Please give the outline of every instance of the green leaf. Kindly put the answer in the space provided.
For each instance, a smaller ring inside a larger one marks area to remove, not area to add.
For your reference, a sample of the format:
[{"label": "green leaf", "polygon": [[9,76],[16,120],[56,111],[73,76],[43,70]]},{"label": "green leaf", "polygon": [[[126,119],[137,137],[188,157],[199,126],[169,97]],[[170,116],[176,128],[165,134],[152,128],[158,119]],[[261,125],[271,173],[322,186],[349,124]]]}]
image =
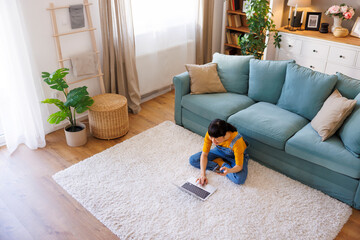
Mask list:
[{"label": "green leaf", "polygon": [[67,113],[62,111],[57,111],[59,112],[56,112],[50,115],[47,121],[51,124],[58,124],[62,121],[66,119],[68,117]]},{"label": "green leaf", "polygon": [[57,70],[54,73],[50,74],[47,72],[42,72],[42,78],[44,78],[44,82],[46,82],[50,87],[51,88],[60,91],[64,91],[64,89],[68,88],[68,86],[66,82],[63,78],[69,73],[69,69],[65,68],[61,68]]},{"label": "green leaf", "polygon": [[92,105],[94,101],[93,100],[92,98],[88,96],[89,94],[87,91],[87,87],[85,86],[77,88],[71,90],[68,94],[67,96],[67,100],[64,105],[68,107],[74,107],[77,113],[82,113],[89,109],[88,107]]},{"label": "green leaf", "polygon": [[80,114],[81,113],[82,113],[88,110],[90,105],[91,106],[94,102],[94,101],[91,97],[87,96],[84,96],[82,100],[75,106],[76,112]]},{"label": "green leaf", "polygon": [[[250,33],[243,36],[239,39],[239,43],[241,50],[242,54],[247,55],[251,54],[255,56],[255,58],[260,59],[262,58],[264,51],[267,46],[266,37],[268,34],[268,32],[276,32],[275,25],[273,21],[270,16],[272,16],[271,10],[269,6],[269,2],[266,0],[249,0],[249,7],[246,12],[247,20],[249,27]],[[281,36],[275,34],[274,39],[276,47],[280,47]]]},{"label": "green leaf", "polygon": [[70,107],[76,107],[82,100],[84,96],[88,96],[89,94],[87,91],[87,87],[85,86],[81,87],[79,87],[71,90],[68,94],[67,97],[67,101],[65,102],[65,106]]},{"label": "green leaf", "polygon": [[57,99],[45,99],[45,100],[40,102],[50,104],[55,104],[60,110],[64,111],[68,110],[68,109],[61,100]]}]

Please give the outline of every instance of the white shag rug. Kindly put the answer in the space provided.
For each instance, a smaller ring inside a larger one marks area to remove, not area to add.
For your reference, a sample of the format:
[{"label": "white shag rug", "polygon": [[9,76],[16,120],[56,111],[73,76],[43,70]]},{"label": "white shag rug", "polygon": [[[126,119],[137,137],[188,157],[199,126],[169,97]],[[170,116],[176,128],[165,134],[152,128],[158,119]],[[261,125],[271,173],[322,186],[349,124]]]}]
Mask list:
[{"label": "white shag rug", "polygon": [[227,178],[208,171],[207,175],[211,184],[217,187],[217,191],[205,202],[198,200],[176,188],[172,183],[180,183],[192,176],[197,176],[200,171],[189,165],[188,157],[202,149],[203,139],[204,138],[168,121],[161,124],[57,173],[52,178],[115,234],[121,239],[316,239],[334,239],[352,213],[352,209],[347,205],[320,192],[250,160],[248,168],[248,177],[244,185],[233,184]]}]

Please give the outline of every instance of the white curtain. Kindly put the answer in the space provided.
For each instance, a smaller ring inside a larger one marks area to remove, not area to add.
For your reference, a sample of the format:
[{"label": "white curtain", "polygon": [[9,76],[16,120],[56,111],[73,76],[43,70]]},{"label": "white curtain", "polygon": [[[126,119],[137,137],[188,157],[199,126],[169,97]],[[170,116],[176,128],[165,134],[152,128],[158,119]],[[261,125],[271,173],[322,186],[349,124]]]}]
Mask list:
[{"label": "white curtain", "polygon": [[18,145],[23,143],[32,149],[45,146],[45,137],[40,108],[40,101],[37,95],[35,85],[36,81],[40,81],[39,75],[34,72],[29,52],[28,40],[21,11],[18,0],[0,0],[0,22],[1,26],[0,45],[0,117],[5,136],[6,145],[11,154],[16,149]]},{"label": "white curtain", "polygon": [[132,7],[135,38],[136,54],[136,59],[141,95],[143,95],[171,85],[173,76],[186,71],[184,64],[191,63],[195,63],[195,36],[198,5],[198,0],[132,0]]}]

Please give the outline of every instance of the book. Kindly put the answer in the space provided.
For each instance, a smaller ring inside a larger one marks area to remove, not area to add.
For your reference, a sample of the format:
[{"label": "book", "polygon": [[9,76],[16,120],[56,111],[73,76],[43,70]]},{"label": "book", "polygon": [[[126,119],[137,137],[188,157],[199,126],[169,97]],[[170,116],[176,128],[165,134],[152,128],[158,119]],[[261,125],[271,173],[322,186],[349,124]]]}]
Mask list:
[{"label": "book", "polygon": [[236,15],[234,16],[235,22],[235,27],[236,27],[238,28],[242,26],[241,21],[240,15]]},{"label": "book", "polygon": [[240,1],[239,0],[235,0],[234,3],[234,10],[240,10]]},{"label": "book", "polygon": [[227,15],[228,19],[228,25],[229,27],[233,27],[232,18],[231,20],[231,15],[229,14]]},{"label": "book", "polygon": [[227,42],[228,44],[232,44],[232,42],[231,35],[229,31],[226,32]]}]

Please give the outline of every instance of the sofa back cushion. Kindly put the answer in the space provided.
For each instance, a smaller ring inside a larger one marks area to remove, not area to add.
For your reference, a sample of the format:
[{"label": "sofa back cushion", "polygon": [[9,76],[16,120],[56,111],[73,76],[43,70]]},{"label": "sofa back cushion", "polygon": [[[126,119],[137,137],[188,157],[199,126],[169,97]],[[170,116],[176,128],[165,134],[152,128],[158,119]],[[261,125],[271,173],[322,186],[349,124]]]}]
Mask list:
[{"label": "sofa back cushion", "polygon": [[217,70],[217,64],[213,63],[203,65],[189,64],[184,65],[189,73],[190,79],[190,86],[191,94],[198,94],[211,93],[226,92],[226,91],[221,82],[218,75]]},{"label": "sofa back cushion", "polygon": [[280,107],[298,114],[310,120],[312,120],[317,113],[321,108],[324,102],[331,93],[337,81],[337,75],[329,75],[314,71],[308,68],[306,68],[294,63],[288,63],[287,68],[285,82],[282,89],[281,95],[277,104]]},{"label": "sofa back cushion", "polygon": [[296,62],[293,60],[280,61],[264,60],[251,59],[250,62],[249,85],[248,96],[256,101],[261,101],[276,104],[280,96],[285,79],[286,75],[287,64]]},{"label": "sofa back cushion", "polygon": [[223,85],[228,92],[243,94],[247,94],[248,90],[249,72],[249,61],[255,57],[251,56],[239,56],[227,55],[216,53],[214,53],[213,58],[213,63],[217,63],[217,68],[219,76]]},{"label": "sofa back cushion", "polygon": [[339,132],[340,137],[346,149],[350,151],[353,155],[359,158],[360,156],[360,94],[359,92],[355,99],[357,102],[355,107],[353,111],[349,117],[346,120],[340,129]]},{"label": "sofa back cushion", "polygon": [[336,75],[338,76],[338,80],[336,85],[335,88],[339,90],[339,91],[342,95],[343,96],[350,99],[354,99],[360,91],[360,79],[355,79],[338,72]]}]

